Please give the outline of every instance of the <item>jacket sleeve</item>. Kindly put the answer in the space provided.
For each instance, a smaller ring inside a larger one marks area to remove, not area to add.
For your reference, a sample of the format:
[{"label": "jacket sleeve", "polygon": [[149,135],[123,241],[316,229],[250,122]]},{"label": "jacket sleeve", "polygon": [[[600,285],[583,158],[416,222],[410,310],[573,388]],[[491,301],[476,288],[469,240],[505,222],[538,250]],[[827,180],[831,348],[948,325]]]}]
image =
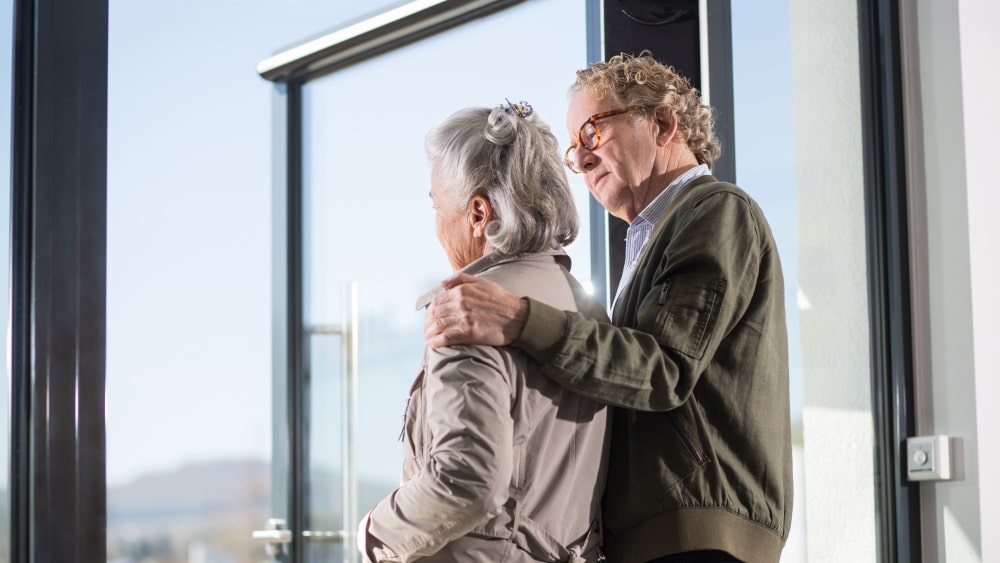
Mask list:
[{"label": "jacket sleeve", "polygon": [[719,191],[695,200],[694,196],[681,205],[647,244],[658,254],[645,258],[631,283],[643,285],[644,293],[630,300],[622,316],[615,315],[625,327],[589,320],[574,312],[561,311],[529,298],[529,313],[523,332],[513,344],[540,362],[546,374],[568,388],[599,401],[636,410],[653,411],[672,410],[685,402],[731,328],[738,322],[753,295],[760,264],[760,232],[752,202],[734,191]]},{"label": "jacket sleeve", "polygon": [[371,553],[392,553],[386,560],[406,562],[435,553],[448,543],[464,535],[499,511],[507,499],[512,470],[513,434],[511,386],[509,380],[509,356],[495,348],[462,346],[429,350],[426,389],[427,408],[423,429],[429,435],[430,451],[424,465],[414,477],[376,505],[368,516],[367,545],[361,551]]}]

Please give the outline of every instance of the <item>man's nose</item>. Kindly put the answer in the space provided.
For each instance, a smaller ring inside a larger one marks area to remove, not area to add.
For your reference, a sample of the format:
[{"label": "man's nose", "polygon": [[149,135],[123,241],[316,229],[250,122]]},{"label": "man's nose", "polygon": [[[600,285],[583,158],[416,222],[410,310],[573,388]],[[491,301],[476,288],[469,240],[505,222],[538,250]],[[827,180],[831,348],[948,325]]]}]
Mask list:
[{"label": "man's nose", "polygon": [[591,150],[581,145],[577,147],[574,157],[578,168],[582,173],[592,169],[597,163],[599,159],[592,149]]}]

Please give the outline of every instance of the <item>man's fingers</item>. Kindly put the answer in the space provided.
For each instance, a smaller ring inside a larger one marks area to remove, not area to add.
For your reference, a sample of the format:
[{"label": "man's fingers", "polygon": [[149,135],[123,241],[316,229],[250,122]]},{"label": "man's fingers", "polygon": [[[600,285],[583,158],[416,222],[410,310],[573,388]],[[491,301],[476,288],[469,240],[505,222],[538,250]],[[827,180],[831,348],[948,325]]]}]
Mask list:
[{"label": "man's fingers", "polygon": [[[431,348],[452,345],[465,344],[508,345],[513,339],[503,332],[515,320],[520,304],[519,298],[515,297],[491,280],[465,274],[457,274],[441,283],[447,289],[436,296],[428,307],[425,318],[424,337]],[[518,332],[522,324],[512,328]]]},{"label": "man's fingers", "polygon": [[433,348],[448,345],[458,344],[455,337],[461,334],[462,316],[448,312],[449,307],[435,301],[429,307],[425,317],[424,334],[428,344]]},{"label": "man's fingers", "polygon": [[447,325],[445,319],[440,316],[440,312],[433,303],[428,308],[425,318],[424,332],[425,338],[429,341],[443,332]]},{"label": "man's fingers", "polygon": [[461,337],[461,333],[451,332],[443,332],[427,339],[427,345],[431,348],[437,348],[447,346],[455,346],[464,343]]},{"label": "man's fingers", "polygon": [[462,344],[467,342],[468,338],[463,338],[466,333],[461,330],[455,330],[455,327],[447,319],[437,319],[425,325],[425,338],[429,347],[434,348]]}]

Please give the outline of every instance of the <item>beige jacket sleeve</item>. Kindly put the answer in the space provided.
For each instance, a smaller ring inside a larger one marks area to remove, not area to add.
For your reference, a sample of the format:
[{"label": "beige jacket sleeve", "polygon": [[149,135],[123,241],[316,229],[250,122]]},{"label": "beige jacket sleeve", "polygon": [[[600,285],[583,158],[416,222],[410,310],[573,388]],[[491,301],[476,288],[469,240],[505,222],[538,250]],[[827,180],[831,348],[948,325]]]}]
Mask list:
[{"label": "beige jacket sleeve", "polygon": [[366,557],[378,560],[407,562],[435,553],[448,543],[464,535],[499,511],[507,498],[512,469],[513,422],[511,412],[510,355],[495,348],[479,346],[460,346],[429,350],[427,358],[425,419],[421,425],[426,455],[422,466],[416,475],[376,505],[368,515],[362,550]]}]

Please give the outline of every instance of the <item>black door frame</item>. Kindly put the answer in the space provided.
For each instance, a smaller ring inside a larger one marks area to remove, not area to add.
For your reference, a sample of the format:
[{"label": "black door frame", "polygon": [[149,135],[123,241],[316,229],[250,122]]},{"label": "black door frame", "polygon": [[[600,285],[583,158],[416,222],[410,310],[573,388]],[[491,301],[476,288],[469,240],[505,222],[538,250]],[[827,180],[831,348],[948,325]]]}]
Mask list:
[{"label": "black door frame", "polygon": [[107,138],[107,0],[18,0],[14,2],[12,102],[10,348],[10,561],[14,563],[78,563],[106,561],[105,392],[106,195]]},{"label": "black door frame", "polygon": [[906,438],[916,434],[913,370],[912,293],[905,148],[899,0],[858,0],[860,73],[864,159],[866,225],[868,254],[871,350],[872,402],[875,441],[874,445],[877,536],[880,560],[886,562],[922,560],[919,485],[906,480]]}]

